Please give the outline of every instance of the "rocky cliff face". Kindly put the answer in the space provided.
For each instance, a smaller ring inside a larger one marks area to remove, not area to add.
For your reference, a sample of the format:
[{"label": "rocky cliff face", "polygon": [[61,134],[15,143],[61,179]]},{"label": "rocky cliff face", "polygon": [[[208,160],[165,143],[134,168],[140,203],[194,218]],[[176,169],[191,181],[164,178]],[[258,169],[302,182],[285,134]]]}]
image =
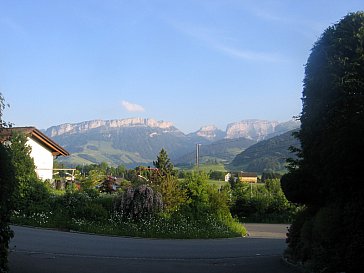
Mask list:
[{"label": "rocky cliff face", "polygon": [[52,126],[46,130],[46,134],[51,137],[59,136],[65,134],[69,134],[80,133],[85,132],[89,130],[102,127],[109,128],[118,128],[129,127],[144,126],[146,127],[164,129],[170,131],[174,131],[173,123],[169,122],[162,121],[158,121],[153,119],[137,118],[129,118],[127,119],[105,120],[97,120],[87,121],[79,123],[73,124],[68,123],[56,126]]},{"label": "rocky cliff face", "polygon": [[242,137],[259,141],[274,133],[275,129],[279,122],[275,121],[259,120],[246,120],[229,124],[228,125],[226,131],[226,138],[231,139]]},{"label": "rocky cliff face", "polygon": [[217,128],[217,127],[213,125],[209,125],[207,126],[201,127],[201,129],[194,134],[198,136],[199,136],[211,141],[215,141],[224,138],[225,134],[225,132]]},{"label": "rocky cliff face", "polygon": [[300,123],[297,121],[290,121],[281,123],[274,121],[251,119],[253,120],[245,120],[238,122],[232,123],[227,125],[226,131],[219,130],[216,126],[212,125],[201,127],[201,129],[195,132],[188,135],[194,137],[199,137],[209,141],[216,141],[222,139],[230,139],[245,138],[256,141],[260,141],[281,134],[299,127]]},{"label": "rocky cliff face", "polygon": [[225,162],[231,160],[233,156],[260,140],[265,139],[284,132],[289,127],[296,126],[292,123],[280,123],[273,121],[249,120],[228,124],[226,132],[220,130],[213,125],[202,127],[199,131],[187,135],[179,130],[170,122],[158,121],[153,119],[137,118],[129,119],[103,120],[88,121],[72,124],[68,123],[48,128],[45,133],[70,152],[72,156],[62,159],[70,165],[99,163],[104,161],[114,165],[125,164],[151,164],[163,147],[167,151],[171,159],[188,158],[183,156],[195,150],[196,144],[202,144],[203,148],[200,152],[210,159],[216,158]]}]

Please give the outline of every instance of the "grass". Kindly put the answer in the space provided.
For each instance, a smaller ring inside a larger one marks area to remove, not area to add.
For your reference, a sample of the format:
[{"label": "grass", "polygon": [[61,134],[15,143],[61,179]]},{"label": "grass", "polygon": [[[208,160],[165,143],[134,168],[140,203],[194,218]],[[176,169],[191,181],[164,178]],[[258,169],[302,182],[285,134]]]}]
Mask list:
[{"label": "grass", "polygon": [[201,163],[198,168],[194,165],[183,166],[179,166],[177,169],[189,171],[203,171],[207,173],[211,171],[216,171],[227,172],[226,167],[225,169],[225,164],[221,163],[212,164],[208,163]]},{"label": "grass", "polygon": [[228,184],[229,184],[229,182],[214,180],[209,179],[208,182],[210,185],[213,185],[219,188],[220,188]]},{"label": "grass", "polygon": [[72,218],[68,219],[63,218],[59,219],[60,216],[52,213],[35,213],[31,215],[22,215],[16,212],[12,218],[13,224],[25,225],[48,228],[55,228],[65,230],[71,230],[105,235],[128,236],[149,238],[190,239],[198,239],[240,237],[246,235],[246,230],[243,225],[233,220],[231,223],[227,224],[220,221],[213,217],[208,215],[205,219],[197,221],[192,221],[185,217],[172,218],[157,216],[147,217],[138,221],[126,220],[117,215],[113,215],[103,222]]},{"label": "grass", "polygon": [[[92,164],[96,162],[112,162],[116,159],[112,157],[117,157],[119,161],[123,161],[126,165],[134,162],[148,162],[153,160],[144,159],[138,154],[126,151],[119,150],[112,147],[112,143],[105,141],[88,141],[86,145],[84,145],[83,150],[79,152],[72,153],[69,159],[65,160],[68,162],[76,165],[85,164]],[[78,156],[84,154],[89,156],[90,160],[87,159],[80,156]],[[92,159],[94,161],[89,161]],[[118,164],[114,164],[115,166]],[[99,152],[102,151],[102,153]]]}]

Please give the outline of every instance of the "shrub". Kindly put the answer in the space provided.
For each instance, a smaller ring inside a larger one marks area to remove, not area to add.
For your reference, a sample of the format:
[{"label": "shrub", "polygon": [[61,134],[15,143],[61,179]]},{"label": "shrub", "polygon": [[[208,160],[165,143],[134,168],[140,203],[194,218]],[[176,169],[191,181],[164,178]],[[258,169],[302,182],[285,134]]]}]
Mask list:
[{"label": "shrub", "polygon": [[[290,251],[298,261],[310,263],[316,272],[362,272],[364,265],[364,252],[363,231],[364,227],[363,212],[364,188],[360,171],[363,165],[361,159],[364,148],[364,90],[363,86],[364,76],[363,70],[364,64],[364,11],[354,13],[350,13],[336,24],[326,29],[313,47],[306,66],[302,99],[303,106],[300,118],[301,128],[296,134],[301,143],[301,150],[296,150],[299,159],[289,161],[289,173],[285,175],[281,179],[285,194],[290,201],[304,205],[308,208],[310,213],[304,219],[304,223],[291,230],[295,232],[295,244],[289,244]],[[296,236],[299,232],[294,231],[301,228],[300,236]]]},{"label": "shrub", "polygon": [[0,207],[0,272],[6,272],[7,270],[8,245],[11,238],[12,238],[13,234],[9,226],[11,213],[13,209],[13,203],[12,194],[15,189],[16,185],[15,174],[15,170],[11,164],[11,160],[10,155],[6,147],[0,144]]},{"label": "shrub", "polygon": [[187,198],[186,194],[186,190],[182,188],[182,186],[178,179],[174,176],[167,173],[166,175],[158,177],[158,183],[153,185],[155,189],[162,195],[163,205],[163,212],[167,214],[173,213],[175,211],[179,210],[180,206],[185,203]]},{"label": "shrub", "polygon": [[225,177],[225,172],[219,171],[210,171],[209,176],[210,179],[215,180],[219,180],[224,181]]},{"label": "shrub", "polygon": [[[187,218],[189,221],[198,223],[202,225],[206,225],[206,229],[213,229],[214,224],[229,230],[236,230],[236,234],[245,235],[244,230],[238,222],[234,220],[229,210],[230,196],[230,187],[225,187],[220,190],[216,187],[212,186],[207,183],[208,177],[206,173],[202,172],[193,172],[186,175],[184,185],[186,192],[188,198],[184,205],[181,206],[181,210],[172,216],[179,218]],[[207,219],[211,219],[211,221],[207,223],[203,222]],[[214,223],[212,226],[209,224]]]},{"label": "shrub", "polygon": [[[30,149],[26,144],[26,137],[23,135],[14,133],[9,140],[10,144],[0,143],[0,222],[0,272],[7,272],[8,243],[13,234],[9,226],[11,215],[15,208],[16,193],[17,191],[18,185],[24,183],[28,179],[32,180],[37,178],[34,169],[34,163],[30,156]],[[2,119],[2,111],[4,108],[4,104],[2,95],[0,92],[0,129],[2,129],[5,124]]]},{"label": "shrub", "polygon": [[163,205],[162,201],[162,197],[160,193],[156,192],[150,187],[144,184],[139,186],[135,188],[129,187],[115,199],[115,210],[123,215],[127,218],[132,219],[140,219],[148,215],[161,211]]},{"label": "shrub", "polygon": [[298,208],[286,199],[281,188],[279,180],[275,179],[270,180],[266,180],[265,185],[256,184],[252,185],[245,183],[236,183],[232,192],[232,198],[231,213],[242,221],[245,222],[257,222],[280,223],[287,223],[291,221]]},{"label": "shrub", "polygon": [[186,192],[187,197],[187,201],[182,205],[181,210],[193,220],[197,219],[201,219],[209,213],[209,195],[208,188],[209,186],[207,182],[208,178],[207,174],[203,172],[192,172],[187,174],[185,179],[183,182],[182,187]]},{"label": "shrub", "polygon": [[111,207],[109,203],[107,208],[102,205],[108,202],[103,200],[102,201],[97,191],[91,190],[87,191],[67,191],[64,195],[58,196],[54,196],[52,200],[54,209],[54,216],[53,220],[55,225],[58,225],[62,228],[72,228],[72,220],[85,220],[93,222],[101,222],[106,221],[109,217],[111,213],[108,209]]},{"label": "shrub", "polygon": [[16,210],[21,212],[26,215],[30,215],[34,213],[48,212],[51,211],[50,194],[49,188],[47,186],[44,182],[37,179],[33,179],[26,182],[20,183],[16,196],[15,202],[15,206]]}]

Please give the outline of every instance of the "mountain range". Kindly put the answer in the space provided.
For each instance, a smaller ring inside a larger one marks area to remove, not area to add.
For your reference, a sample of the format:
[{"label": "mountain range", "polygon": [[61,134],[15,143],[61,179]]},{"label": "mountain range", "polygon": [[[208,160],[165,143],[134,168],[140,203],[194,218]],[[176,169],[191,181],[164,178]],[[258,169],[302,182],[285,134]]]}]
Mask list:
[{"label": "mountain range", "polygon": [[213,125],[205,126],[193,133],[185,134],[174,126],[172,122],[161,121],[143,118],[130,118],[128,119],[104,120],[95,120],[76,123],[68,123],[50,127],[43,131],[72,154],[70,157],[60,160],[67,165],[73,165],[106,162],[111,165],[120,165],[133,166],[143,164],[151,164],[162,148],[166,150],[172,160],[181,164],[191,164],[191,157],[195,150],[196,144],[201,144],[201,157],[212,158],[219,161],[230,162],[238,154],[250,146],[262,140],[281,134],[299,126],[299,122],[293,121],[281,123],[275,121],[257,120],[245,120],[229,124],[224,132]]}]

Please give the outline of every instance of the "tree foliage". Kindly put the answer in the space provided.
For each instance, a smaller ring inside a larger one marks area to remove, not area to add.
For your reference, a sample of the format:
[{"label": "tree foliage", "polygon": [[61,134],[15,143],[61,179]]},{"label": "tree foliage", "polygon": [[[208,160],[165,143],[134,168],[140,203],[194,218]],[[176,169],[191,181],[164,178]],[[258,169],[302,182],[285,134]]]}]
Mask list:
[{"label": "tree foliage", "polygon": [[152,163],[157,169],[157,171],[154,170],[150,171],[151,173],[149,176],[152,184],[150,185],[153,187],[159,192],[161,193],[163,200],[163,208],[165,213],[170,214],[174,212],[178,211],[179,207],[185,202],[187,198],[186,191],[182,186],[177,177],[177,173],[174,169],[174,166],[169,157],[166,151],[162,149],[157,157],[157,160]]},{"label": "tree foliage", "polygon": [[165,175],[167,176],[159,177],[163,180],[158,184],[157,189],[161,194],[163,199],[163,208],[166,213],[172,213],[178,210],[181,204],[182,204],[187,201],[186,191],[182,187],[177,177],[170,174]]},{"label": "tree foliage", "polygon": [[[0,272],[7,272],[7,265],[8,245],[10,240],[13,235],[9,226],[11,214],[16,207],[19,194],[24,191],[22,190],[29,179],[37,179],[34,169],[34,163],[30,156],[30,149],[26,144],[26,136],[19,134],[14,134],[8,139],[2,139],[0,145]],[[6,127],[10,127],[12,125],[3,120],[3,111],[7,105],[1,93],[0,94],[0,135],[2,130],[6,130]]]},{"label": "tree foliage", "polygon": [[[353,272],[358,272],[356,266],[364,266],[364,238],[363,234],[364,220],[362,211],[364,195],[364,188],[360,174],[362,163],[361,159],[364,149],[364,12],[350,13],[338,23],[327,29],[315,44],[306,64],[303,94],[303,107],[301,115],[301,128],[297,135],[301,143],[301,149],[299,153],[299,160],[291,162],[289,173],[282,178],[282,185],[288,199],[294,202],[303,204],[307,207],[307,211],[293,223],[289,235],[289,249],[297,259],[312,264],[316,271],[325,268],[326,272],[340,271]],[[309,245],[309,249],[302,247]],[[317,238],[318,233],[321,237]]]},{"label": "tree foliage", "polygon": [[225,172],[221,171],[211,170],[209,173],[209,178],[213,180],[219,180],[224,181],[225,179]]},{"label": "tree foliage", "polygon": [[204,172],[191,172],[186,174],[184,181],[182,183],[182,187],[186,192],[187,199],[181,208],[182,212],[190,218],[190,219],[195,220],[206,218],[210,216],[218,220],[223,222],[227,221],[228,222],[232,220],[232,217],[229,209],[230,197],[230,187],[226,187],[219,189],[215,186],[209,184],[208,182],[209,176]]},{"label": "tree foliage", "polygon": [[285,170],[285,161],[287,158],[295,156],[289,149],[290,146],[299,147],[299,141],[295,138],[291,134],[297,130],[293,130],[266,140],[261,141],[251,146],[236,156],[231,163],[231,166],[234,170],[238,167],[250,172],[256,172],[260,173],[265,172],[277,172]]},{"label": "tree foliage", "polygon": [[153,161],[153,165],[157,168],[161,174],[162,175],[173,174],[173,171],[174,167],[168,156],[167,152],[163,149],[162,149],[157,157],[157,161]]},{"label": "tree foliage", "polygon": [[12,123],[7,122],[3,120],[3,114],[6,107],[10,107],[10,105],[6,103],[5,99],[2,93],[0,91],[0,129],[3,128],[11,127],[12,125]]},{"label": "tree foliage", "polygon": [[279,173],[269,172],[263,172],[261,178],[261,182],[264,183],[265,183],[266,180],[279,179],[283,176]]},{"label": "tree foliage", "polygon": [[7,268],[8,245],[11,237],[14,236],[9,226],[11,213],[13,209],[13,193],[15,189],[16,185],[15,174],[15,169],[11,162],[11,156],[7,147],[0,143],[0,272],[6,272]]},{"label": "tree foliage", "polygon": [[[1,142],[0,145],[0,272],[7,272],[7,266],[8,248],[10,239],[13,235],[9,225],[10,221],[10,216],[13,209],[13,194],[16,188],[15,169],[11,161],[11,154],[9,146]],[[3,96],[0,92],[0,134],[2,129],[9,125],[3,119],[3,111],[7,105]]]},{"label": "tree foliage", "polygon": [[238,217],[241,221],[258,222],[275,222],[280,223],[284,222],[288,223],[296,212],[297,211],[297,207],[290,203],[285,197],[281,187],[279,179],[265,179],[265,184],[252,184],[239,182],[233,183],[233,181],[230,182],[232,189],[232,198],[231,211],[233,216]]}]

